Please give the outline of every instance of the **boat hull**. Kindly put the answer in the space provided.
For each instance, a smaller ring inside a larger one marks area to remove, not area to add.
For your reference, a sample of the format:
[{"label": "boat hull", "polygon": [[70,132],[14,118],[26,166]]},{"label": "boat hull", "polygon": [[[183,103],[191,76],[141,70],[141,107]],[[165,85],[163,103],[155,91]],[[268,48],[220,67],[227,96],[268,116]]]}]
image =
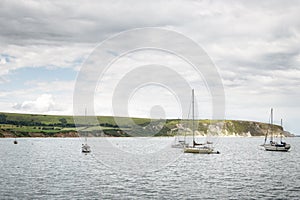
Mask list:
[{"label": "boat hull", "polygon": [[268,151],[278,151],[285,152],[289,151],[289,150],[291,146],[288,144],[280,146],[281,145],[276,145],[266,144],[268,145],[264,145],[265,150]]},{"label": "boat hull", "polygon": [[190,153],[205,154],[209,154],[214,153],[213,149],[208,147],[199,147],[201,148],[195,147],[186,147],[188,148],[184,148],[184,153]]}]

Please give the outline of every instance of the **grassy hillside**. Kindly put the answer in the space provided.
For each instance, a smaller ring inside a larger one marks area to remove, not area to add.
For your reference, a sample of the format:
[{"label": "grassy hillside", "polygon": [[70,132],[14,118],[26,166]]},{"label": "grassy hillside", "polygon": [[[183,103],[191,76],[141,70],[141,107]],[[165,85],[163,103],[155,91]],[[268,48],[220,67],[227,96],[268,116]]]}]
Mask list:
[{"label": "grassy hillside", "polygon": [[[96,122],[83,123],[76,127],[75,126],[73,116],[44,115],[30,114],[4,113],[0,113],[0,137],[77,137],[81,135],[96,136],[113,136],[118,137],[141,136],[173,136],[177,134],[191,134],[191,121],[187,120],[169,119],[165,121],[161,120],[153,120],[145,118],[131,118],[104,116],[97,116],[98,121]],[[227,120],[223,121],[215,120],[199,120],[195,122],[196,132],[197,135],[223,135],[227,136],[231,135],[246,136],[263,136],[271,128],[269,124],[257,122],[233,120]],[[272,129],[275,134],[280,134],[283,130],[281,126],[273,125]],[[82,122],[86,121],[84,116],[80,116]],[[287,132],[283,132],[287,136],[292,136]]]},{"label": "grassy hillside", "polygon": [[[119,126],[117,124],[114,117],[108,116],[102,116],[97,117],[98,123],[93,123],[89,122],[88,125],[84,123],[79,125],[79,127],[75,127],[73,116],[44,115],[30,114],[6,113],[0,113],[0,137],[60,137],[62,136],[75,137],[81,134],[86,134],[92,136],[97,136],[99,135],[98,131],[100,126],[103,131],[102,135],[109,136],[130,136],[127,132],[132,133],[134,126],[140,127],[146,125],[152,120],[144,118],[130,118],[134,123],[128,123],[128,119],[121,117],[117,117]],[[80,116],[77,118],[83,118],[79,121],[85,122],[85,116]],[[146,134],[142,132],[139,135],[144,136]]]}]

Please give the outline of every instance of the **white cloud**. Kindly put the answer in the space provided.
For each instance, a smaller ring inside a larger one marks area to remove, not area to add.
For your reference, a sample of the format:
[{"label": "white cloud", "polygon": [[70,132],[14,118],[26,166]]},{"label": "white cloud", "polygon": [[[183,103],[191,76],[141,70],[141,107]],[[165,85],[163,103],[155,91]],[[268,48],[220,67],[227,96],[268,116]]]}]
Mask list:
[{"label": "white cloud", "polygon": [[35,91],[35,92],[39,91],[40,93],[44,91],[45,92],[50,93],[53,91],[55,91],[57,93],[67,93],[72,94],[75,80],[69,81],[55,80],[57,81],[37,81],[33,80],[25,83],[26,87],[27,87],[30,89]]},{"label": "white cloud", "polygon": [[[8,106],[12,108],[12,110],[8,110],[9,111],[7,112],[28,113],[46,114],[65,115],[71,115],[73,114],[72,109],[72,104],[69,100],[65,101],[62,99],[55,98],[52,94],[42,94],[35,99],[33,100],[28,100],[21,103],[14,103],[16,104],[1,102],[0,107],[2,103],[3,106]],[[7,111],[5,108],[4,111]],[[61,95],[60,98],[62,98]]]},{"label": "white cloud", "polygon": [[55,81],[41,82],[33,80],[25,83],[25,88],[19,89],[2,91],[0,94],[1,103],[0,104],[0,110],[5,112],[38,113],[48,114],[71,115],[73,114],[72,109],[74,81]]},{"label": "white cloud", "polygon": [[36,112],[41,113],[49,112],[50,111],[54,109],[55,103],[52,95],[48,94],[43,94],[36,99],[37,100],[29,101],[24,101],[24,102],[20,104],[16,104],[14,107],[15,109],[25,111],[36,113]]},{"label": "white cloud", "polygon": [[0,76],[7,74],[12,71],[17,69],[29,67],[45,67],[54,69],[57,68],[69,68],[78,69],[84,60],[92,50],[93,45],[89,44],[59,44],[55,45],[30,45],[22,46],[14,45],[0,46],[0,53],[10,56],[10,62],[6,62],[5,58],[1,58],[0,71]]},{"label": "white cloud", "polygon": [[3,65],[7,63],[7,62],[6,58],[1,58],[0,56],[0,65]]}]

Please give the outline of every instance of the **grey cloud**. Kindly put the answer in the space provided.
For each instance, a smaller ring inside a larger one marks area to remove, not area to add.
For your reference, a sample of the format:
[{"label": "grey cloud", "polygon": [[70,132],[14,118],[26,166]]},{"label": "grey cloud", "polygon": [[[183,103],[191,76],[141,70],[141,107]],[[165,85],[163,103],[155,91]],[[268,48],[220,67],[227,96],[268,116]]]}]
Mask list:
[{"label": "grey cloud", "polygon": [[154,3],[147,3],[139,1],[76,1],[72,2],[60,1],[51,1],[47,2],[37,1],[31,1],[23,2],[13,1],[2,1],[0,7],[0,36],[8,42],[12,43],[23,44],[28,41],[35,42],[40,40],[80,42],[97,42],[112,34],[131,28],[150,26],[163,26],[177,24],[190,19],[185,18],[186,13],[180,11],[176,6],[177,4],[171,4],[164,1],[158,1]]},{"label": "grey cloud", "polygon": [[268,54],[264,55],[263,56],[262,60],[261,65],[273,70],[280,69],[287,69],[296,68],[300,69],[299,63],[296,62],[295,59],[296,56],[300,55],[300,49],[299,51],[291,52],[273,53]]},{"label": "grey cloud", "polygon": [[[22,2],[14,0],[0,2],[0,37],[7,42],[12,43],[23,44],[29,42],[53,41],[72,42],[97,42],[115,33],[132,28],[152,26],[161,27],[168,27],[187,28],[199,35],[206,41],[218,41],[230,38],[235,39],[246,39],[252,36],[265,38],[272,37],[281,37],[288,33],[287,36],[293,34],[293,26],[298,23],[297,6],[299,9],[299,3],[292,1],[288,3],[281,1],[266,1],[262,2],[254,1],[233,1],[227,4],[217,1],[174,1],[170,2],[164,1],[147,2],[130,0],[131,1],[76,1],[72,2],[55,0],[46,2],[40,1],[30,1]],[[299,32],[299,27],[294,27]],[[272,33],[268,33],[269,30],[273,30]],[[265,15],[263,19],[261,15]]]}]

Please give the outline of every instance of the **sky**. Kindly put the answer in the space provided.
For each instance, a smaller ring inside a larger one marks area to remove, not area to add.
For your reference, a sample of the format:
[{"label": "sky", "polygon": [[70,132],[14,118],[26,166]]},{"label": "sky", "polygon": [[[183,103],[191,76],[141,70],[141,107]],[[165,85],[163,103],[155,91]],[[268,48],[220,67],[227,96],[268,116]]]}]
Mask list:
[{"label": "sky", "polygon": [[[221,79],[225,97],[224,119],[233,119],[269,122],[270,108],[274,108],[274,123],[279,124],[282,117],[285,130],[300,135],[300,102],[300,1],[257,0],[249,1],[216,1],[212,0],[196,1],[191,0],[157,1],[136,0],[118,1],[99,1],[87,0],[66,1],[62,0],[42,1],[29,0],[25,1],[4,0],[0,2],[0,111],[7,112],[74,115],[74,93],[78,77],[86,63],[102,42],[128,30],[147,27],[154,27],[177,32],[201,46],[211,60],[218,72]],[[190,65],[177,56],[153,49],[134,52],[121,56],[116,52],[106,49],[109,56],[117,59],[110,66],[97,84],[94,95],[95,115],[114,115],[114,93],[121,84],[130,86],[129,74],[137,71],[139,67],[147,65],[154,67],[158,64],[175,71],[195,89],[195,96],[198,103],[197,118],[211,118],[213,104],[210,90],[207,86],[206,77],[201,77],[194,73]],[[131,90],[130,98],[126,100],[129,115],[137,117],[158,117],[179,118],[187,115],[178,104],[176,93],[162,84],[145,84]],[[181,82],[171,76],[170,81],[179,87]],[[137,79],[146,80],[145,74],[138,74]],[[135,38],[134,43],[143,42],[141,38]],[[173,43],[172,39],[165,37],[166,42]],[[156,72],[158,77],[164,77],[163,73]],[[186,91],[186,96],[190,97],[190,91]],[[180,102],[186,105],[190,102]]]}]

